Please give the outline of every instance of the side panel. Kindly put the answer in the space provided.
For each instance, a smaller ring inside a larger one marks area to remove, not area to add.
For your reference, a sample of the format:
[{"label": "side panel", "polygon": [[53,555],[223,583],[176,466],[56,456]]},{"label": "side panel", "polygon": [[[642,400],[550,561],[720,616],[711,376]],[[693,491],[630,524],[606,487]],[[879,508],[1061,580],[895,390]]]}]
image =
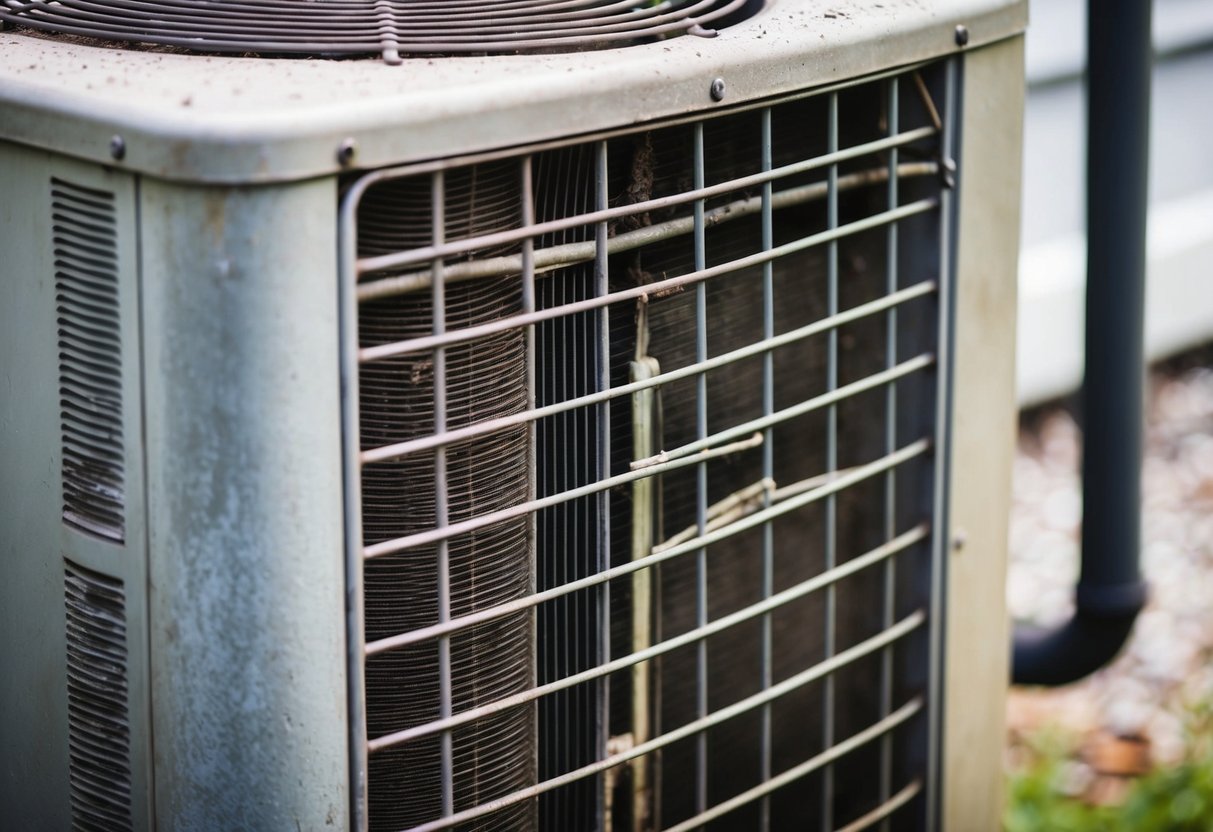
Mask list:
[{"label": "side panel", "polygon": [[346,671],[340,403],[339,399],[335,180],[318,180],[297,185],[256,189],[198,188],[145,181],[141,201],[148,492],[157,820],[161,828],[181,830],[326,828],[346,826],[348,813]]},{"label": "side panel", "polygon": [[1014,387],[1015,323],[1023,99],[1023,41],[1017,38],[967,54],[964,69],[962,171],[960,182],[956,285],[951,506],[952,539],[947,595],[943,796],[944,828],[960,831],[1001,828],[1005,698],[1009,679],[1009,630],[1005,612],[1005,574],[1011,466],[1017,412]]},{"label": "side panel", "polygon": [[[149,734],[147,687],[146,569],[139,378],[136,178],[130,174],[0,142],[0,732],[0,819],[13,829],[66,829],[84,818],[105,817],[112,828],[145,828],[150,810]],[[120,473],[118,491],[101,497],[119,531],[106,537],[70,524],[65,509],[63,472],[72,472],[76,509],[95,503],[101,488],[88,470],[99,453]],[[97,590],[110,593],[99,614]],[[75,461],[64,462],[64,448],[71,444]]]}]

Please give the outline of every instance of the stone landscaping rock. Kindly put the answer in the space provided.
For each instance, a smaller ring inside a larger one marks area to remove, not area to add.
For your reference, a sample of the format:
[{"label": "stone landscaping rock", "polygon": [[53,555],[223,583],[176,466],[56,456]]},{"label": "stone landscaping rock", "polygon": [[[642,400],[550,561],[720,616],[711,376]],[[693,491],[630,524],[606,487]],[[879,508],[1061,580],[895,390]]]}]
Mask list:
[{"label": "stone landscaping rock", "polygon": [[[1213,698],[1213,435],[1213,351],[1207,350],[1197,356],[1163,366],[1152,373],[1147,406],[1148,424],[1143,472],[1142,565],[1150,587],[1150,598],[1125,649],[1112,664],[1083,681],[1057,690],[1012,689],[1008,709],[1009,761],[1025,738],[1051,725],[1086,738],[1078,762],[1091,768],[1093,781],[1082,788],[1096,803],[1112,802],[1124,789],[1101,781],[1102,775],[1135,776],[1154,763],[1174,762],[1183,752],[1182,718],[1186,706]],[[1029,414],[1023,420],[1015,464],[1007,599],[1013,618],[1047,626],[1065,619],[1072,609],[1072,591],[1077,574],[1081,496],[1079,478],[1080,432],[1068,411],[1058,405]]]}]

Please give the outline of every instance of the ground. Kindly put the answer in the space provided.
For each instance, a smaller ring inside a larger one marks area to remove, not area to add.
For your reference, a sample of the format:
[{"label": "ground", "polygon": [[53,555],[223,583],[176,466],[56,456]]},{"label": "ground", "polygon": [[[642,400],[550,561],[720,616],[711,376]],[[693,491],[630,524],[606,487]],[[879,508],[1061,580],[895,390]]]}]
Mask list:
[{"label": "ground", "polygon": [[[1055,690],[1013,688],[1008,707],[1008,765],[1013,770],[1024,763],[1026,740],[1056,727],[1073,739],[1072,791],[1095,803],[1117,802],[1132,777],[1155,765],[1176,763],[1185,751],[1185,718],[1195,706],[1213,700],[1213,465],[1213,349],[1205,349],[1167,363],[1151,371],[1147,402],[1148,424],[1143,475],[1144,504],[1142,561],[1151,596],[1124,651],[1110,666],[1079,683]],[[1077,565],[1081,497],[1078,476],[1080,433],[1066,408],[1056,404],[1024,415],[1015,464],[1008,601],[1013,617],[1045,625],[1068,617]]]}]

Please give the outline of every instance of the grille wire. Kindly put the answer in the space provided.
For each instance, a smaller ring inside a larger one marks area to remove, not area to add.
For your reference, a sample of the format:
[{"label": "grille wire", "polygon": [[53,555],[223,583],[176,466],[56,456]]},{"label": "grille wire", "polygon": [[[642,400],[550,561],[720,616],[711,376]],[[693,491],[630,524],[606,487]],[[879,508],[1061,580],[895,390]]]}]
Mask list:
[{"label": "grille wire", "polygon": [[304,4],[291,0],[246,0],[218,3],[201,0],[5,0],[0,6],[0,20],[46,31],[110,40],[171,46],[193,51],[331,56],[380,54],[385,62],[399,65],[403,55],[467,53],[495,54],[519,52],[572,51],[611,47],[687,33],[711,38],[716,32],[708,26],[742,10],[747,0],[665,0],[648,4],[631,0],[332,0]]},{"label": "grille wire", "polygon": [[[937,607],[922,573],[936,570],[939,417],[906,416],[913,406],[936,402],[940,329],[941,136],[951,125],[916,70],[857,88],[668,128],[654,127],[576,146],[597,186],[561,209],[541,181],[552,148],[488,154],[428,171],[421,167],[369,174],[346,191],[344,210],[348,301],[364,310],[417,298],[433,308],[430,331],[392,340],[366,331],[346,357],[349,377],[360,380],[365,423],[368,378],[393,362],[431,363],[448,377],[429,394],[444,399],[458,386],[487,398],[459,422],[405,416],[398,438],[363,443],[349,465],[363,474],[417,460],[445,480],[432,461],[461,448],[488,453],[477,487],[499,494],[501,478],[488,461],[503,440],[526,436],[538,464],[574,449],[544,447],[542,436],[594,425],[610,461],[544,491],[529,490],[469,514],[445,515],[401,536],[364,532],[353,556],[368,570],[381,559],[418,559],[525,519],[530,558],[561,557],[534,524],[542,513],[596,499],[599,526],[617,524],[629,494],[654,493],[656,540],[633,557],[626,527],[592,543],[570,531],[559,546],[598,546],[596,568],[535,584],[535,564],[484,545],[485,564],[511,562],[531,581],[529,591],[355,639],[358,663],[453,640],[501,621],[529,620],[530,610],[562,610],[570,638],[631,604],[632,575],[652,574],[654,638],[590,647],[566,674],[510,689],[490,680],[478,702],[407,717],[397,729],[354,736],[369,759],[439,738],[442,808],[409,829],[496,828],[508,818],[529,828],[536,816],[510,812],[573,783],[598,783],[598,812],[612,812],[614,828],[642,828],[645,805],[655,828],[686,831],[726,816],[747,828],[776,828],[792,819],[782,794],[813,777],[820,794],[808,823],[859,829],[885,822],[895,812],[920,812],[931,787],[903,737],[922,736],[937,688],[925,665],[898,679],[904,661],[936,651],[929,611]],[[612,719],[590,762],[519,785],[499,784],[461,800],[459,782],[475,774],[455,756],[451,738],[586,685],[581,719]],[[513,335],[523,338],[527,404],[502,411],[491,402],[504,391],[487,376],[457,377],[439,356]],[[628,689],[599,683],[621,677],[654,679],[653,723],[635,743],[618,726]],[[460,287],[512,286],[524,299],[486,317],[458,319],[450,293]],[[660,453],[636,459],[619,414],[655,392]],[[720,765],[739,724],[754,716],[754,780],[722,785]],[[819,731],[790,758],[784,740],[789,703],[817,702]],[[635,159],[676,146],[686,136],[690,171],[655,170],[638,188]],[[633,380],[611,368],[639,342],[663,359],[654,376]],[[748,552],[757,559],[753,595],[731,595],[720,569]],[[624,803],[629,777],[601,778],[641,758],[658,762],[639,803]],[[855,673],[864,673],[876,697],[855,728],[845,710]],[[856,798],[835,795],[847,779],[831,772],[847,764],[870,768],[872,789]],[[583,361],[596,387],[547,388],[567,359]],[[763,158],[728,166],[717,157],[736,153],[737,125],[747,125]],[[818,147],[781,136],[807,126],[818,111],[830,124]],[[753,682],[728,682],[738,648],[760,658]],[[717,319],[744,292],[754,296],[755,324]],[[537,287],[569,282],[586,267],[599,276],[591,291],[538,292]],[[787,645],[787,622],[819,630],[821,649]],[[427,474],[408,484],[428,506],[449,491]],[[406,237],[407,217],[430,211],[442,231]],[[867,625],[843,621],[844,601],[864,592]],[[871,128],[850,129],[847,110],[875,102]],[[492,192],[501,223],[472,228]],[[821,367],[815,381],[789,376],[789,360]],[[662,759],[693,764],[662,787]],[[736,404],[720,398],[721,384],[748,378]],[[555,355],[569,333],[579,333],[578,360]],[[597,602],[551,607],[598,591]],[[821,270],[817,285],[789,270]],[[561,631],[545,631],[542,641],[560,647]],[[579,322],[596,319],[601,343]],[[821,290],[820,302],[787,294]],[[873,247],[880,253],[871,270],[862,261]],[[817,553],[789,561],[789,547]],[[421,397],[420,410],[448,407]],[[630,669],[648,664],[649,676],[630,676]],[[584,422],[550,422],[595,413]],[[689,792],[685,806],[669,788]]]}]

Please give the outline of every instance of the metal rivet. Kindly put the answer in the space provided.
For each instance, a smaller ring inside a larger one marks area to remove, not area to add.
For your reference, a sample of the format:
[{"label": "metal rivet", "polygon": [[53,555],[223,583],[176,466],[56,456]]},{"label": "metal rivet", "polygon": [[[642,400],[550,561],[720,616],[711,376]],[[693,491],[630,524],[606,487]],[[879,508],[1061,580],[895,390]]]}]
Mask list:
[{"label": "metal rivet", "polygon": [[943,160],[942,167],[942,177],[944,186],[949,189],[954,189],[956,186],[956,162],[952,159],[948,158]]},{"label": "metal rivet", "polygon": [[720,101],[724,98],[726,89],[724,80],[721,78],[717,78],[712,81],[710,88],[710,92],[711,98],[715,101]]},{"label": "metal rivet", "polygon": [[968,538],[967,532],[963,528],[959,528],[953,533],[952,544],[952,549],[956,552],[962,551],[966,546]]},{"label": "metal rivet", "polygon": [[967,45],[969,41],[969,31],[965,25],[957,25],[955,31],[955,41],[957,46],[963,47]]},{"label": "metal rivet", "polygon": [[126,153],[126,148],[124,139],[120,135],[116,135],[111,138],[109,146],[111,157],[116,160],[122,160]]},{"label": "metal rivet", "polygon": [[337,152],[337,161],[343,166],[348,166],[352,161],[354,157],[356,149],[356,142],[351,138],[346,138],[339,146]]}]

